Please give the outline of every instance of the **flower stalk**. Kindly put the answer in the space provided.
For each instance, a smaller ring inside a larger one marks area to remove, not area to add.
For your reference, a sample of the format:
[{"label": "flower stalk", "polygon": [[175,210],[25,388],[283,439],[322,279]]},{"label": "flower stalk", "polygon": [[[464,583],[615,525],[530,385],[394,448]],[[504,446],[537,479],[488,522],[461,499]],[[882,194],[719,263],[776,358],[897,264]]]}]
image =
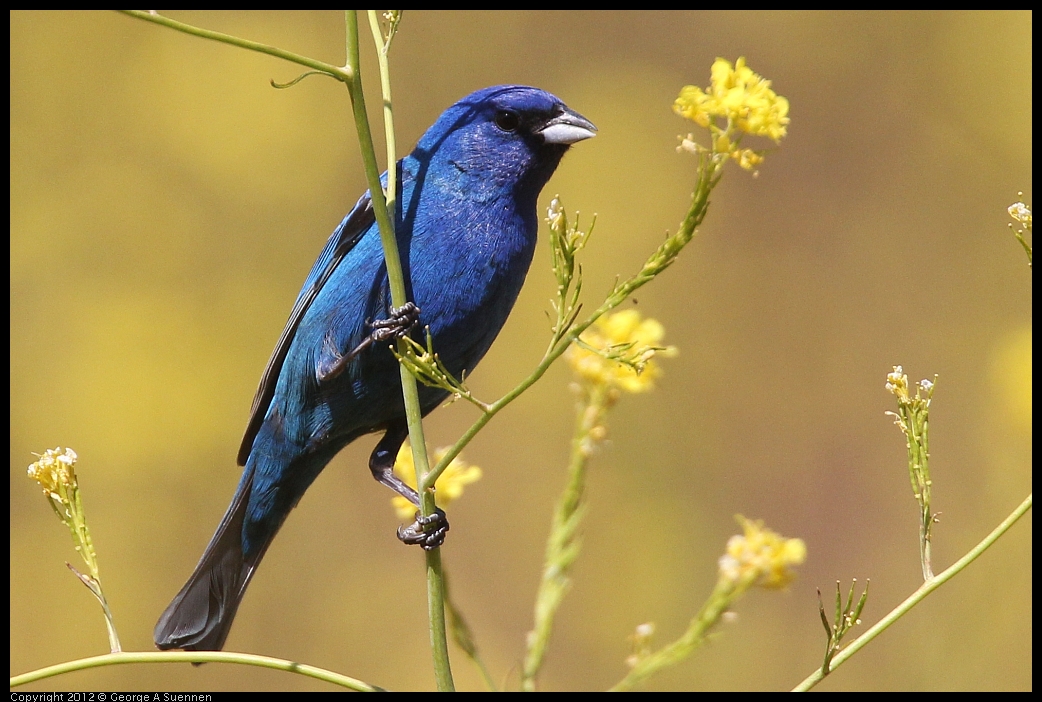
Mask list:
[{"label": "flower stalk", "polygon": [[[521,687],[522,691],[536,691],[536,678],[544,660],[556,613],[571,586],[571,569],[581,550],[580,528],[586,513],[584,498],[589,461],[607,436],[606,420],[608,413],[623,392],[637,393],[649,391],[661,372],[654,357],[658,351],[667,356],[676,355],[676,348],[658,346],[664,333],[662,325],[653,319],[641,320],[637,311],[627,310],[602,318],[570,347],[565,356],[576,377],[573,387],[579,398],[565,486],[556,506],[546,547],[543,570],[534,608],[534,625],[526,640],[526,655],[522,666]],[[551,227],[566,231],[566,221],[551,207],[549,222]],[[558,306],[559,322],[571,313]],[[560,289],[567,292],[569,286],[565,285]]]},{"label": "flower stalk", "polygon": [[78,478],[75,468],[78,456],[71,448],[59,448],[49,449],[28,467],[28,476],[40,484],[49,504],[59,519],[70,530],[75,548],[85,563],[89,572],[84,574],[67,562],[67,566],[90,591],[101,605],[105,619],[111,653],[118,653],[122,651],[111,610],[103,591],[98,560],[87,523],[78,485]]},{"label": "flower stalk", "polygon": [[737,519],[743,528],[743,534],[732,536],[728,542],[725,554],[720,558],[717,584],[700,611],[691,621],[687,631],[675,641],[653,653],[630,658],[631,670],[611,691],[629,691],[659,671],[682,661],[704,642],[711,631],[724,617],[734,604],[751,588],[782,589],[796,576],[792,568],[806,559],[806,547],[801,539],[787,539],[764,527],[761,521],[752,521],[738,515]]},{"label": "flower stalk", "polygon": [[[1009,226],[1015,237],[1024,249],[1028,257],[1029,267],[1032,267],[1032,246],[1025,238],[1025,234],[1030,235],[1032,232],[1032,212],[1029,206],[1019,200],[1008,208],[1008,214],[1023,228],[1014,228],[1012,222]],[[1022,192],[1017,197],[1023,198]]]},{"label": "flower stalk", "polygon": [[895,418],[895,423],[905,435],[908,458],[909,476],[914,496],[920,506],[920,548],[923,579],[927,580],[933,577],[931,558],[932,529],[938,518],[931,510],[931,495],[932,483],[929,470],[929,409],[937,377],[932,381],[924,379],[917,385],[914,398],[910,394],[908,380],[901,366],[895,366],[887,378],[886,389],[897,397],[898,411],[885,413]]}]

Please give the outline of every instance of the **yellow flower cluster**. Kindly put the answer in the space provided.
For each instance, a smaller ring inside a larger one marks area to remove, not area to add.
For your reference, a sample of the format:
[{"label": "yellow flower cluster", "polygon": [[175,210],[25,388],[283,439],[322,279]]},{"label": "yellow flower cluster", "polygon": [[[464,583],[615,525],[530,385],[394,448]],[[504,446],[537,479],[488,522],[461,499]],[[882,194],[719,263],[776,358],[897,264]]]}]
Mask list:
[{"label": "yellow flower cluster", "polygon": [[656,320],[651,318],[641,320],[641,314],[634,310],[625,310],[600,318],[580,336],[581,344],[573,344],[566,353],[566,359],[582,382],[593,385],[602,385],[632,393],[645,392],[653,388],[655,379],[662,373],[658,365],[653,360],[653,356],[660,355],[669,357],[677,354],[676,347],[660,347],[665,328]]},{"label": "yellow flower cluster", "polygon": [[734,66],[725,59],[719,58],[714,62],[711,72],[711,86],[706,93],[696,86],[684,86],[674,105],[674,112],[708,128],[713,117],[723,117],[732,121],[739,130],[752,135],[769,137],[777,143],[787,133],[789,103],[787,99],[776,94],[770,87],[770,81],[765,80],[746,65],[744,57],[740,57]]},{"label": "yellow flower cluster", "polygon": [[51,499],[64,504],[68,502],[67,496],[69,488],[75,485],[76,481],[74,466],[78,458],[77,454],[70,448],[62,449],[47,449],[39,459],[28,467],[28,476],[39,483],[43,487],[44,491]]},{"label": "yellow flower cluster", "polygon": [[[482,474],[480,467],[466,464],[458,455],[439,477],[435,484],[436,504],[441,507],[460,497],[465,486],[481,478]],[[416,488],[415,466],[410,445],[407,441],[399,450],[394,467],[394,473],[412,488]],[[395,496],[392,500],[392,504],[399,518],[403,520],[411,520],[417,509],[403,496]],[[438,463],[447,452],[448,448],[439,448],[433,454],[434,463]]]},{"label": "yellow flower cluster", "polygon": [[764,527],[762,521],[753,521],[738,515],[738,522],[743,526],[744,534],[733,536],[728,542],[726,552],[719,560],[720,578],[734,585],[755,585],[771,589],[784,588],[795,576],[793,567],[802,563],[806,557],[806,546],[801,539],[787,539]]},{"label": "yellow flower cluster", "polygon": [[[77,573],[80,578],[99,598],[98,569],[97,559],[91,539],[78,487],[78,478],[74,468],[79,456],[70,448],[49,449],[28,467],[28,476],[41,485],[50,505],[59,519],[69,528],[77,550],[88,566],[91,572],[90,576]],[[98,589],[91,585],[91,576]]]},{"label": "yellow flower cluster", "polygon": [[[750,149],[738,149],[741,133],[770,138],[777,143],[787,133],[789,102],[770,88],[771,83],[754,72],[746,65],[744,57],[740,57],[733,66],[727,59],[719,58],[714,62],[711,72],[711,86],[704,91],[699,87],[690,85],[683,87],[673,107],[675,113],[711,130],[713,140],[713,151],[733,158],[745,169],[750,170],[763,161],[763,155]],[[680,150],[697,152],[699,148],[690,135],[681,142]],[[716,118],[727,119],[727,126],[723,129],[714,122]]]}]

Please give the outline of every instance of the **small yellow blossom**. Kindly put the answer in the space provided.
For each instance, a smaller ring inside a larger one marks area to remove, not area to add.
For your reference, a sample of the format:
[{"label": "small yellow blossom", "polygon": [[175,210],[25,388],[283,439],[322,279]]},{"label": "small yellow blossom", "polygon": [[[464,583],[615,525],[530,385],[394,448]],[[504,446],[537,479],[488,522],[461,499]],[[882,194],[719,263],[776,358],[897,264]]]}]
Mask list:
[{"label": "small yellow blossom", "polygon": [[633,393],[645,392],[653,388],[655,379],[661,375],[661,370],[653,358],[657,355],[669,357],[677,355],[676,347],[663,347],[659,345],[664,335],[664,328],[657,320],[650,318],[642,320],[639,312],[635,310],[625,310],[598,319],[580,338],[581,344],[573,344],[566,353],[566,357],[573,370],[584,383],[600,384]]},{"label": "small yellow blossom", "polygon": [[792,567],[802,563],[806,557],[806,546],[801,539],[786,539],[764,527],[762,521],[751,521],[739,515],[737,519],[743,527],[744,534],[733,536],[728,542],[725,555],[719,559],[720,578],[734,585],[753,585],[773,589],[784,588],[795,576]]},{"label": "small yellow blossom", "polygon": [[887,381],[885,385],[885,389],[898,397],[899,400],[907,400],[909,397],[909,388],[907,375],[903,373],[903,367],[899,365],[893,367],[893,372],[887,374]]},{"label": "small yellow blossom", "polygon": [[[481,478],[482,473],[479,467],[467,464],[457,455],[439,477],[435,484],[436,506],[443,507],[461,496],[465,486]],[[414,490],[416,486],[415,470],[411,446],[406,442],[399,451],[394,467],[394,473]],[[403,520],[409,520],[413,518],[417,508],[402,496],[395,496],[392,500],[392,504],[399,518]],[[433,458],[435,463],[439,462],[449,449],[441,448],[434,451]]]},{"label": "small yellow blossom", "polygon": [[761,163],[762,163],[764,159],[763,155],[750,149],[742,149],[737,152],[737,157],[736,159],[741,167],[746,170],[752,170]]}]

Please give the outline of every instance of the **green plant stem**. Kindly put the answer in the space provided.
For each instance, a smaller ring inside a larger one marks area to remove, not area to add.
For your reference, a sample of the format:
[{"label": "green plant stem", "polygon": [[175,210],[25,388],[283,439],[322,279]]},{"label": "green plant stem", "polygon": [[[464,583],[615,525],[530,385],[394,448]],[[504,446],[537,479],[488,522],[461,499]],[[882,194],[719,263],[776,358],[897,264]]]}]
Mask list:
[{"label": "green plant stem", "polygon": [[687,630],[680,638],[637,662],[626,677],[608,691],[615,692],[629,691],[660,670],[674,665],[686,658],[705,641],[710,631],[732,605],[752,584],[752,580],[734,583],[721,579],[699,613],[691,622]]},{"label": "green plant stem", "polygon": [[114,619],[110,607],[104,594],[100,580],[97,575],[91,576],[87,576],[78,572],[71,564],[65,563],[69,568],[91,592],[101,604],[106,624],[110,648],[110,653],[120,653],[122,648],[114,622]]},{"label": "green plant stem", "polygon": [[580,551],[582,543],[577,533],[585,513],[583,501],[590,448],[594,440],[591,435],[594,429],[602,424],[609,402],[610,387],[603,384],[591,386],[579,406],[575,432],[572,442],[567,484],[559,499],[552,521],[551,533],[548,537],[543,571],[535,602],[534,625],[526,641],[527,650],[521,673],[521,690],[531,692],[536,690],[535,680],[543,663],[555,616],[570,586],[570,570]]},{"label": "green plant stem", "polygon": [[98,570],[92,569],[95,575],[87,575],[80,572],[68,562],[65,563],[68,568],[94,596],[102,607],[105,620],[111,653],[118,653],[122,651],[122,647],[118,635],[111,610],[103,591],[100,579],[96,574]]},{"label": "green plant stem", "polygon": [[114,623],[113,617],[109,606],[106,600],[102,594],[101,601],[105,618],[111,653],[117,653],[122,651],[122,647]]},{"label": "green plant stem", "polygon": [[224,43],[257,52],[266,54],[302,65],[346,83],[351,80],[352,67],[339,67],[275,47],[233,36],[197,27],[168,18],[151,11],[129,10],[120,10],[120,12],[139,19],[154,23],[191,35]]},{"label": "green plant stem", "polygon": [[[403,306],[407,300],[402,269],[394,232],[393,222],[389,214],[384,190],[380,181],[380,173],[367,114],[360,73],[357,17],[354,11],[345,11],[347,32],[347,70],[351,77],[347,84],[350,96],[360,149],[370,195],[384,250],[392,305]],[[388,172],[394,174],[394,164],[389,164]]]},{"label": "green plant stem", "polygon": [[429,617],[429,632],[437,689],[442,692],[455,692],[449,659],[445,618],[445,600],[444,577],[442,567],[441,550],[438,548],[430,551],[425,551],[426,563],[427,598]]},{"label": "green plant stem", "polygon": [[[357,14],[350,10],[345,12],[348,62],[353,78],[348,83],[365,169],[383,246],[393,307],[401,307],[408,301],[392,218],[388,212],[394,210],[397,190],[397,166],[390,93],[389,68],[378,21],[374,12],[370,12],[370,23],[377,49],[382,85],[388,165],[388,188],[386,196],[382,188],[362,89],[359,59]],[[429,627],[436,682],[439,691],[454,691],[449,660],[444,607],[444,586],[440,552],[436,549],[425,553]],[[429,471],[416,378],[403,366],[399,365],[407,421],[418,485],[424,485],[423,479]],[[436,509],[433,491],[425,487],[419,491],[421,499],[421,513],[429,517]],[[406,352],[406,342],[398,340],[399,354]]]},{"label": "green plant stem", "polygon": [[1022,231],[1018,230],[1014,230],[1014,235],[1025,251],[1027,255],[1029,263],[1029,267],[1032,267],[1032,247],[1024,238]]},{"label": "green plant stem", "polygon": [[135,663],[152,663],[217,662],[241,664],[285,671],[328,682],[353,690],[374,692],[385,690],[359,680],[324,669],[283,659],[242,653],[219,651],[154,651],[113,653],[71,661],[14,676],[9,680],[11,688],[66,673],[113,665],[121,665]]},{"label": "green plant stem", "polygon": [[[831,660],[830,671],[834,671],[841,664],[894,623],[931,593],[965,568],[990,547],[1024,515],[1032,507],[1031,493],[1001,524],[964,556],[943,572],[927,580],[914,593],[871,628],[847,646]],[[819,668],[793,689],[793,691],[806,691],[811,689],[825,677],[823,671]]]},{"label": "green plant stem", "polygon": [[[100,578],[100,569],[96,553],[87,523],[78,484],[74,481],[70,487],[68,497],[70,505],[67,524],[72,532],[74,543],[78,544],[76,548],[88,567],[91,575],[87,576],[80,573],[70,564],[66,563],[69,568],[93,594],[102,606],[106,624],[111,653],[120,653],[122,649],[110,607],[104,594]],[[48,500],[62,521],[66,521],[53,500]]]}]

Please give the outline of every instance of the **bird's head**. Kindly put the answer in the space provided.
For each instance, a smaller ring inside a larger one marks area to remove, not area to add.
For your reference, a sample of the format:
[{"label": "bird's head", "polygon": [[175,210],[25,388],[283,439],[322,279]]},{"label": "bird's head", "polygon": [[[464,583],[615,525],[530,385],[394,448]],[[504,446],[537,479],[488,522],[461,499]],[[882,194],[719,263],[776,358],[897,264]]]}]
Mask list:
[{"label": "bird's head", "polygon": [[505,85],[486,88],[469,95],[451,106],[422,137],[412,155],[422,164],[439,165],[436,170],[447,176],[451,173],[457,175],[471,187],[479,186],[482,191],[509,189],[527,191],[535,197],[550,177],[570,145],[596,135],[596,126],[548,92],[528,86]]}]

